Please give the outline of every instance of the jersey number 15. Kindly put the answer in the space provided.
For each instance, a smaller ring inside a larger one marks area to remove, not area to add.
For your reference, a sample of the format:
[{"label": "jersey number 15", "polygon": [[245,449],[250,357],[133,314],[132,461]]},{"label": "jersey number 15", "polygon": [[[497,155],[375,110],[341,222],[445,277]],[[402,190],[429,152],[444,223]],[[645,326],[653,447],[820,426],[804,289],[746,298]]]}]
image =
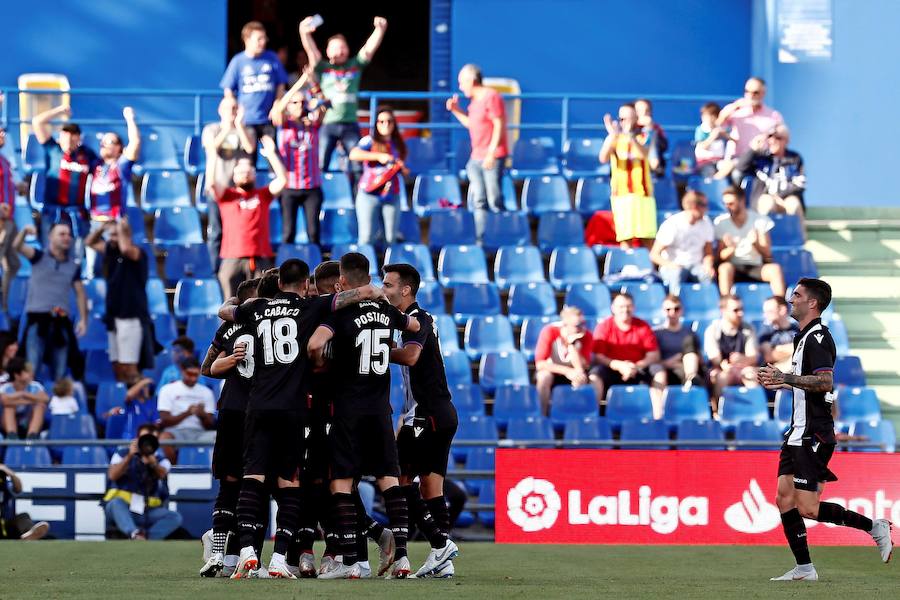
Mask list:
[{"label": "jersey number 15", "polygon": [[390,347],[388,343],[391,337],[391,329],[377,329],[371,330],[367,329],[359,332],[356,338],[355,346],[360,348],[359,359],[359,375],[383,375],[388,371],[390,356]]}]

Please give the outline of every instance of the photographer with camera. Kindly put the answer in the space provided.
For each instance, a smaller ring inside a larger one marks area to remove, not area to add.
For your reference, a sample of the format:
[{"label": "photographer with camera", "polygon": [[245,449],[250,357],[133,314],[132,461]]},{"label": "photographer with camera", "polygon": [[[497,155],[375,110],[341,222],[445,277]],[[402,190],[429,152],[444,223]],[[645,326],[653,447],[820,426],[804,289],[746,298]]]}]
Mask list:
[{"label": "photographer with camera", "polygon": [[27,513],[16,514],[15,496],[22,492],[23,487],[20,479],[13,470],[0,462],[0,539],[19,539],[29,541],[37,540],[42,538],[49,532],[49,524],[45,521],[33,522]]},{"label": "photographer with camera", "polygon": [[166,480],[171,464],[160,451],[157,426],[148,423],[141,426],[138,430],[136,439],[132,441],[128,448],[118,450],[112,457],[108,471],[111,486],[104,497],[106,516],[115,523],[117,529],[133,540],[164,539],[181,526],[182,516],[177,512],[164,507],[168,494]]}]

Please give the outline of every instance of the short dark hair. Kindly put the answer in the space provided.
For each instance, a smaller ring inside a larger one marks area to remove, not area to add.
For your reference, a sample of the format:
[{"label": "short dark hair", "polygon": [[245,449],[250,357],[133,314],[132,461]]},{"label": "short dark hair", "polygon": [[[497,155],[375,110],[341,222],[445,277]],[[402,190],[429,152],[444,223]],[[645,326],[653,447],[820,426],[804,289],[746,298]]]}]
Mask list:
[{"label": "short dark hair", "polygon": [[155,423],[151,422],[145,422],[138,427],[136,431],[137,437],[140,437],[142,431],[149,433],[155,434],[159,432],[159,428]]},{"label": "short dark hair", "polygon": [[741,299],[737,295],[727,294],[721,296],[719,305],[720,309],[725,307],[730,301],[735,301],[743,303]]},{"label": "short dark hair", "polygon": [[337,280],[340,276],[340,261],[334,260],[330,260],[328,261],[324,261],[315,267],[314,276],[316,282],[327,282],[330,280]]},{"label": "short dark hair", "polygon": [[773,295],[766,299],[776,302],[779,306],[787,308],[789,305],[785,298],[781,296],[777,295]]},{"label": "short dark hair", "polygon": [[15,356],[8,361],[6,368],[8,375],[12,378],[27,370],[29,370],[30,366],[24,357]]},{"label": "short dark hair", "polygon": [[241,36],[242,40],[246,40],[251,36],[253,32],[260,31],[266,33],[265,27],[261,22],[257,21],[250,21],[243,26],[241,32]]},{"label": "short dark hair", "polygon": [[194,356],[192,355],[185,358],[181,361],[179,366],[182,371],[189,369],[200,369],[200,361]]},{"label": "short dark hair", "polygon": [[618,297],[623,297],[627,299],[633,303],[634,299],[632,295],[628,292],[624,291],[620,291],[613,293],[611,300],[613,303]]},{"label": "short dark hair", "polygon": [[75,123],[66,123],[61,127],[61,131],[63,131],[72,134],[76,134],[80,135],[82,133],[81,129],[79,125]]},{"label": "short dark hair", "polygon": [[180,347],[189,353],[193,354],[195,351],[195,343],[192,338],[185,335],[183,335],[176,338],[172,341],[172,346],[178,346]]},{"label": "short dark hair", "polygon": [[255,294],[260,280],[258,278],[254,278],[243,281],[239,284],[236,291],[239,302],[242,303]]},{"label": "short dark hair", "polygon": [[283,262],[279,267],[279,280],[281,285],[296,285],[308,281],[310,274],[310,270],[307,263],[299,259],[292,258]]},{"label": "short dark hair", "polygon": [[421,283],[421,277],[417,270],[411,265],[406,263],[387,264],[383,268],[384,274],[391,273],[397,273],[401,284],[410,287],[414,297],[417,293]]},{"label": "short dark hair", "polygon": [[718,116],[721,110],[720,105],[714,102],[706,102],[701,108],[700,112],[703,114],[709,113]]},{"label": "short dark hair", "polygon": [[271,269],[266,271],[260,279],[257,288],[257,297],[272,299],[280,291],[278,269]]},{"label": "short dark hair", "polygon": [[820,314],[825,311],[830,304],[832,297],[832,290],[830,285],[826,282],[820,279],[812,278],[801,278],[798,282],[797,286],[803,286],[809,296],[817,301],[817,307]]},{"label": "short dark hair", "polygon": [[342,256],[340,260],[340,273],[349,284],[354,285],[361,285],[367,283],[368,279],[370,266],[369,261],[364,254],[356,252],[351,252]]},{"label": "short dark hair", "polygon": [[732,195],[741,200],[745,199],[745,193],[743,189],[738,186],[732,185],[725,188],[722,192],[722,196],[728,195]]}]

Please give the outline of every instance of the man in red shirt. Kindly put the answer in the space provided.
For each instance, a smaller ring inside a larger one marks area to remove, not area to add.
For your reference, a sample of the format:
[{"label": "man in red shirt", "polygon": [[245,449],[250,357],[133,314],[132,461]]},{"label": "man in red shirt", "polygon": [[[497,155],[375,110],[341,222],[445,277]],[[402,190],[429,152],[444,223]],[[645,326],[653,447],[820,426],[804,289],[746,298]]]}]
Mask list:
[{"label": "man in red shirt", "polygon": [[470,101],[467,112],[460,108],[458,94],[447,100],[446,107],[469,131],[471,142],[471,155],[466,167],[475,214],[476,234],[480,240],[484,229],[487,211],[499,212],[505,209],[501,185],[505,160],[509,153],[506,138],[506,119],[504,101],[497,91],[482,84],[482,73],[478,66],[468,63],[459,71],[458,80],[459,88]]},{"label": "man in red shirt", "polygon": [[649,384],[652,379],[649,368],[660,361],[660,353],[657,341],[650,326],[644,321],[634,316],[634,303],[631,295],[620,291],[613,299],[611,307],[612,316],[599,323],[594,331],[593,340],[593,350],[597,366],[592,369],[590,378],[602,395],[611,385],[622,385]]},{"label": "man in red shirt", "polygon": [[265,187],[256,188],[256,172],[251,159],[241,158],[235,165],[232,177],[234,187],[224,188],[218,181],[213,188],[222,221],[221,265],[218,272],[218,277],[226,298],[234,296],[234,291],[242,280],[261,276],[265,270],[274,266],[269,227],[269,208],[272,201],[284,188],[287,182],[285,169],[278,155],[275,143],[270,136],[264,136],[261,141],[262,145],[261,153],[271,165],[275,178]]},{"label": "man in red shirt", "polygon": [[[593,342],[593,335],[586,329],[584,314],[580,308],[572,306],[564,306],[560,314],[560,321],[548,324],[542,330],[538,339],[535,352],[536,385],[543,413],[548,414],[552,390],[555,385],[569,385],[576,387],[588,384],[588,371],[590,367]],[[602,389],[595,385],[595,390],[599,392],[598,401],[602,398]]]}]

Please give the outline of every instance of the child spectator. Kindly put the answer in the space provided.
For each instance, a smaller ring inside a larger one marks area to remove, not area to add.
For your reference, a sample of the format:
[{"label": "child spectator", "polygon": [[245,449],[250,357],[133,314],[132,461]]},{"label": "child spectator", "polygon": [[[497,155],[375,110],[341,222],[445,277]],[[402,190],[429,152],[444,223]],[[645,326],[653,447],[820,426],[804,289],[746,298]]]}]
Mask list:
[{"label": "child spectator", "polygon": [[53,395],[50,400],[49,404],[49,408],[51,415],[69,415],[77,413],[80,408],[77,401],[74,396],[74,385],[71,379],[64,378],[57,381],[52,388]]},{"label": "child spectator", "polygon": [[637,116],[637,122],[644,132],[648,133],[651,132],[655,135],[651,154],[650,163],[652,172],[654,176],[660,178],[665,176],[665,153],[668,148],[668,141],[665,133],[662,127],[654,121],[652,113],[653,108],[650,100],[642,98],[635,100],[634,105]]},{"label": "child spectator", "polygon": [[44,426],[44,419],[47,409],[48,397],[42,385],[34,381],[32,367],[22,357],[17,357],[10,360],[7,366],[10,381],[0,386],[0,397],[3,407],[3,427],[8,439],[18,439],[20,428],[26,430],[26,439],[37,439]]},{"label": "child spectator", "polygon": [[700,111],[701,123],[694,132],[696,167],[698,172],[702,177],[712,177],[721,171],[727,172],[731,170],[730,164],[725,164],[727,144],[730,139],[726,128],[715,124],[720,112],[720,108],[718,104],[711,102],[703,105]]}]

